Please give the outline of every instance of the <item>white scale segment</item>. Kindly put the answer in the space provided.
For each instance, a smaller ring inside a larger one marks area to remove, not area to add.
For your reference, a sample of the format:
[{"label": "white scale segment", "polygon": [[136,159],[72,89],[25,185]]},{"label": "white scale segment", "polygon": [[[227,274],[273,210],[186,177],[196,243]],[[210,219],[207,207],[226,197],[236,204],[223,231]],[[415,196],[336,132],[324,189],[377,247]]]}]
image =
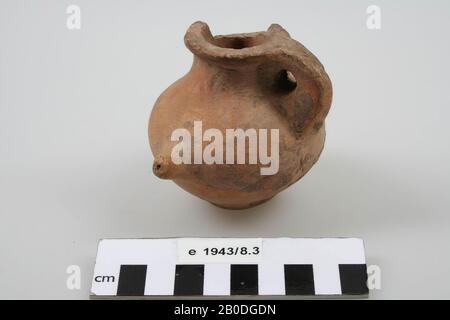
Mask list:
[{"label": "white scale segment", "polygon": [[228,298],[241,296],[250,297],[290,296],[294,297],[311,296],[366,296],[368,292],[366,281],[367,275],[363,240],[354,238],[326,238],[318,239],[296,238],[266,238],[262,239],[232,238],[172,238],[170,239],[104,239],[99,242],[98,250],[91,291],[91,298],[104,298],[122,296],[141,296],[149,298],[183,296]]}]

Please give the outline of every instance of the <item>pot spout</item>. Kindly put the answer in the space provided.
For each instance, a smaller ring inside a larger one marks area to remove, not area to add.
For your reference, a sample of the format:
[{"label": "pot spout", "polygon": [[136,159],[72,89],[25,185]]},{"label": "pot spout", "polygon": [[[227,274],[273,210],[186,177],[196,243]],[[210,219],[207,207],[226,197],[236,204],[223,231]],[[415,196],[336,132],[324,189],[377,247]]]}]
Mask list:
[{"label": "pot spout", "polygon": [[174,165],[171,160],[167,158],[162,156],[157,156],[159,157],[156,157],[153,163],[153,172],[158,178],[168,180],[166,179],[171,180],[175,178],[179,170],[176,165]]}]

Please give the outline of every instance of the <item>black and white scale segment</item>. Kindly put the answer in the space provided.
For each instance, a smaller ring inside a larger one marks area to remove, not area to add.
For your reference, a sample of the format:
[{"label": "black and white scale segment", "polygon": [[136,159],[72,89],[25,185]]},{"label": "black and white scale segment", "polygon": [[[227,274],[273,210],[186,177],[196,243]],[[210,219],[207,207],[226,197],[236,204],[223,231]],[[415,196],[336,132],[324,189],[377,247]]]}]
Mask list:
[{"label": "black and white scale segment", "polygon": [[[210,243],[229,239],[193,238],[176,238],[172,239],[103,239],[99,244],[91,292],[91,298],[138,297],[150,298],[167,297],[209,297],[226,298],[243,296],[247,297],[284,297],[343,296],[364,297],[368,295],[366,266],[363,241],[355,238],[319,239],[291,238],[275,238],[253,239],[261,244],[258,259],[241,261],[233,257],[224,256],[215,261],[208,258],[186,262],[180,255],[180,251],[189,248],[189,242],[204,243],[207,248]],[[248,239],[230,239],[235,243]]]}]

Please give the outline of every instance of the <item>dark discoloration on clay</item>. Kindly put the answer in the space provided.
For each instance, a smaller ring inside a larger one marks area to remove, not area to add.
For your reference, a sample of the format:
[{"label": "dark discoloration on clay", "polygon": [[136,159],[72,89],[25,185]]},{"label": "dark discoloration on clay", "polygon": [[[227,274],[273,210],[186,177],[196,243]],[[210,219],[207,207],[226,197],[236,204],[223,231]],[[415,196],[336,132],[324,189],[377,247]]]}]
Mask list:
[{"label": "dark discoloration on clay", "polygon": [[[189,73],[169,87],[158,99],[152,112],[149,125],[149,134],[152,151],[155,157],[153,168],[155,175],[164,179],[170,179],[189,192],[218,206],[230,209],[240,209],[252,207],[268,200],[303,177],[318,159],[323,149],[325,137],[324,121],[331,105],[332,93],[331,83],[323,67],[317,58],[301,44],[293,39],[281,26],[274,24],[267,31],[214,37],[205,23],[195,22],[188,30],[185,36],[185,44],[194,53],[194,63]],[[193,121],[202,121],[204,129],[217,128],[224,134],[226,129],[249,128],[279,129],[279,172],[271,176],[261,176],[260,165],[175,165],[170,161],[171,150],[176,143],[169,140],[174,129],[185,128],[193,134]]]},{"label": "dark discoloration on clay", "polygon": [[313,102],[309,93],[304,91],[298,98],[295,103],[291,112],[287,116],[291,119],[291,123],[292,129],[297,137],[300,137],[304,128],[305,124],[308,119],[308,115],[311,113],[313,106]]},{"label": "dark discoloration on clay", "polygon": [[313,129],[316,131],[314,132],[318,132],[322,127],[324,123],[322,122],[324,121],[320,121],[315,123]]}]

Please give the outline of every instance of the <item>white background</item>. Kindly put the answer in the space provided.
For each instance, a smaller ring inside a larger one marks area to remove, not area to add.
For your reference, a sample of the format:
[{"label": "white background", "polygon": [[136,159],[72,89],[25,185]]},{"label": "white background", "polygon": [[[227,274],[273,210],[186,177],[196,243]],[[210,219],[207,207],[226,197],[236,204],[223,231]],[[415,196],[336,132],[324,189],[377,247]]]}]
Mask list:
[{"label": "white background", "polygon": [[[103,0],[41,1],[1,0],[0,9],[0,298],[35,298],[88,299],[98,239],[106,238],[202,236],[223,237],[359,237],[365,240],[368,264],[378,264],[382,271],[382,289],[371,292],[371,298],[450,298],[450,222],[449,209],[450,165],[449,139],[450,133],[449,58],[450,3],[446,1],[252,1],[109,1]],[[171,182],[158,180],[151,172],[152,158],[147,141],[147,122],[153,103],[163,90],[189,70],[193,57],[183,44],[185,29],[197,19],[208,22],[214,35],[265,30],[273,22],[279,23],[320,58],[333,81],[334,101],[328,118],[326,147],[318,163],[305,178],[266,204],[245,212],[233,213],[217,208],[186,193]],[[376,31],[366,29],[366,7],[375,3],[382,8],[382,30]],[[66,27],[66,7],[71,4],[80,5],[82,17],[81,30],[70,31]],[[81,290],[67,290],[65,269],[70,265],[81,266]]]}]

